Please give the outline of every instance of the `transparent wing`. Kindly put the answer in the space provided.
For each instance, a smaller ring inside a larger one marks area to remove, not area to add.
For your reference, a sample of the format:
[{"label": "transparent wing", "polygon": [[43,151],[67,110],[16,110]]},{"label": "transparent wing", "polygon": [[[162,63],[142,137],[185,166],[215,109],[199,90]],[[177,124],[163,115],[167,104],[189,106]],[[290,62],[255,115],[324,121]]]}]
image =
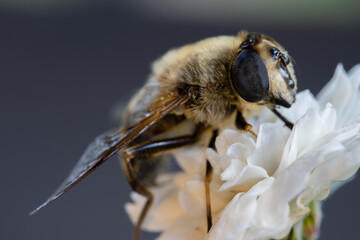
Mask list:
[{"label": "transparent wing", "polygon": [[52,202],[79,182],[92,172],[99,166],[112,156],[119,150],[128,144],[141,134],[161,119],[179,105],[185,103],[190,96],[186,95],[181,96],[177,94],[172,94],[155,107],[142,119],[136,123],[121,131],[119,130],[111,130],[97,137],[87,148],[76,165],[70,173],[70,174],[59,187],[46,201],[29,214],[31,215]]}]

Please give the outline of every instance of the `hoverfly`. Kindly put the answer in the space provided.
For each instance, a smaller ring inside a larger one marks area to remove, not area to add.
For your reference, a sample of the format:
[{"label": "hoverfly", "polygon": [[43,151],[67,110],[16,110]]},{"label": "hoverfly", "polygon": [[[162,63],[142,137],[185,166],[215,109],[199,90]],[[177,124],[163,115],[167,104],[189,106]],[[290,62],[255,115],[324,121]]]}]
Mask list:
[{"label": "hoverfly", "polygon": [[[127,179],[133,190],[146,197],[147,201],[136,225],[134,239],[138,239],[142,223],[153,201],[153,196],[148,186],[152,184],[155,177],[158,166],[156,162],[163,160],[164,153],[170,152],[174,149],[197,143],[200,135],[207,131],[213,131],[209,146],[213,140],[220,125],[236,111],[236,126],[241,130],[252,132],[251,127],[246,121],[243,113],[261,107],[268,107],[285,122],[288,127],[292,128],[292,124],[279,114],[275,106],[290,107],[294,102],[297,88],[292,59],[281,45],[267,35],[243,31],[234,36],[222,36],[210,38],[169,51],[152,65],[152,73],[142,89],[133,97],[125,111],[121,128],[109,131],[97,137],[88,147],[70,174],[50,198],[37,208],[33,213],[52,202],[83,179],[108,159],[117,153],[121,156]],[[211,169],[207,163],[206,180],[209,184]],[[208,206],[208,229],[211,225],[210,206]],[[179,130],[179,125],[186,126],[181,128],[186,130]]]}]

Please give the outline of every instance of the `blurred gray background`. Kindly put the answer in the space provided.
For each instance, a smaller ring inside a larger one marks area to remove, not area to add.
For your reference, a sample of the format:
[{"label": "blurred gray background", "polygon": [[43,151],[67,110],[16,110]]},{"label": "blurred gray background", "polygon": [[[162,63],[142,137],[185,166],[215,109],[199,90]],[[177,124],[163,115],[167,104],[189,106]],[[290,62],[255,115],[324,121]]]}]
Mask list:
[{"label": "blurred gray background", "polygon": [[[124,203],[129,200],[129,188],[117,158],[111,159],[85,180],[53,204],[31,217],[27,215],[55,190],[71,169],[89,142],[96,136],[106,130],[118,125],[111,115],[112,109],[119,103],[125,103],[134,91],[142,86],[149,72],[149,64],[171,48],[212,36],[235,33],[242,29],[263,32],[272,36],[286,47],[297,63],[297,73],[300,91],[309,87],[316,94],[332,76],[338,62],[342,62],[347,70],[360,61],[360,34],[359,1],[297,1],[288,6],[282,1],[253,1],[249,3],[242,1],[176,1],[154,0],[150,2],[132,1],[60,0],[56,1],[36,0],[0,0],[0,107],[1,121],[0,214],[0,240],[27,239],[45,240],[102,239],[131,239],[133,227],[124,211]],[[360,195],[360,179],[356,179],[343,187],[325,202],[321,240],[352,239],[360,234],[358,223]],[[157,234],[144,233],[142,239],[153,239]]]}]

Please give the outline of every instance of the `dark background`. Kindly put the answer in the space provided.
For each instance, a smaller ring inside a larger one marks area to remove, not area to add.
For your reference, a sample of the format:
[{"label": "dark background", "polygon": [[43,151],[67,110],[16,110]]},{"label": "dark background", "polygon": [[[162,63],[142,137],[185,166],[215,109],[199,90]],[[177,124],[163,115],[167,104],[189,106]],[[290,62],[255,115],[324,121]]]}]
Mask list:
[{"label": "dark background", "polygon": [[[262,19],[260,14],[244,18],[230,18],[223,21],[210,18],[187,20],[155,16],[138,10],[134,6],[106,2],[70,7],[31,10],[0,4],[0,107],[1,120],[0,215],[0,239],[47,239],[57,240],[64,239],[130,239],[133,227],[124,211],[124,203],[129,200],[130,189],[117,159],[113,158],[62,198],[33,216],[27,215],[54,191],[71,169],[89,142],[97,135],[119,124],[111,118],[111,112],[116,104],[127,100],[136,89],[140,88],[149,73],[149,64],[171,48],[212,36],[235,33],[242,29],[267,33],[285,46],[297,62],[297,72],[300,90],[309,88],[316,94],[332,76],[338,62],[342,62],[347,70],[360,61],[360,41],[359,21],[355,19],[336,21],[332,17],[310,20],[305,14],[294,20],[288,21],[277,14],[277,21],[270,21],[272,16]],[[325,202],[321,239],[352,239],[360,234],[358,223],[360,195],[360,180],[356,179],[343,187]],[[152,239],[157,235],[145,233],[142,239]]]}]

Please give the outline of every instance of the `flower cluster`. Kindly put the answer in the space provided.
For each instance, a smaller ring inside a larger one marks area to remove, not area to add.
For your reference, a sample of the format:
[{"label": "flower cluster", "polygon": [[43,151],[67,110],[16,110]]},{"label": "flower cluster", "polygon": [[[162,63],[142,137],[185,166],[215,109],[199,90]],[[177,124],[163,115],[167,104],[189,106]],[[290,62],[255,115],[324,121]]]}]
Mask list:
[{"label": "flower cluster", "polygon": [[[301,221],[314,210],[309,207],[310,203],[322,200],[327,197],[336,183],[350,178],[360,166],[360,88],[360,65],[355,66],[348,74],[339,64],[332,80],[326,85],[316,98],[308,91],[298,92],[296,103],[289,109],[278,109],[285,117],[295,123],[294,128],[290,130],[268,110],[261,111],[258,115],[250,117],[250,122],[258,134],[257,138],[248,133],[229,128],[222,131],[215,141],[216,149],[194,147],[176,152],[175,156],[182,172],[165,174],[158,177],[159,186],[152,189],[156,199],[143,227],[151,231],[162,231],[158,239],[196,239],[223,240],[284,239],[297,222]],[[213,223],[211,230],[207,232],[205,192],[204,179],[206,159],[210,162],[213,170],[210,192]],[[133,192],[131,196],[134,202],[126,204],[126,209],[132,220],[136,221],[146,199]],[[309,234],[316,238],[316,228]],[[302,233],[297,230],[299,240]],[[315,220],[321,221],[318,214]]]}]

